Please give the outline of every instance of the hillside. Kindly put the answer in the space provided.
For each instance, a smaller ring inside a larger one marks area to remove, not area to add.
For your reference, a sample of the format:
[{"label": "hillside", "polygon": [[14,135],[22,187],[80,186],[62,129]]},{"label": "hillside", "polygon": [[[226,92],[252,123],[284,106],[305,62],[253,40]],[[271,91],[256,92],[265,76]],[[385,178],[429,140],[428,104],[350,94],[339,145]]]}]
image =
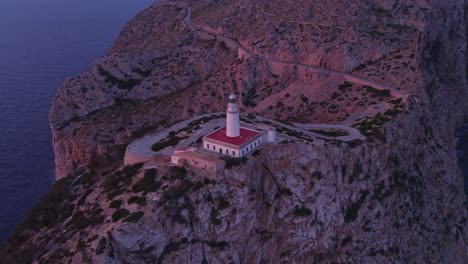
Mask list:
[{"label": "hillside", "polygon": [[[308,1],[267,0],[251,1],[232,0],[169,1],[161,0],[127,23],[106,56],[99,59],[80,76],[67,80],[57,93],[50,114],[58,181],[18,228],[0,253],[4,263],[138,263],[346,263],[468,263],[467,211],[464,205],[463,178],[455,156],[455,131],[467,118],[466,30],[468,25],[465,1],[356,1],[328,0]],[[146,170],[140,165],[123,167],[124,148],[133,140],[199,114],[224,111],[227,96],[232,90],[241,95],[242,111],[284,122],[304,122],[342,124],[358,128],[367,139],[355,142],[318,139],[311,141],[299,139],[281,144],[269,145],[243,163],[214,174],[172,167]]]}]

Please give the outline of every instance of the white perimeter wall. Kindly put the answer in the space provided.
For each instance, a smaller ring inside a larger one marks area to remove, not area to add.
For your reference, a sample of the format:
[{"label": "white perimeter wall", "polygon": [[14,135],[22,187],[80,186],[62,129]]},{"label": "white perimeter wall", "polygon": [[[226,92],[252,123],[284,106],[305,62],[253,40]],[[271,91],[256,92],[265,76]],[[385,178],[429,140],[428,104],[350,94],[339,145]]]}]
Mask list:
[{"label": "white perimeter wall", "polygon": [[218,154],[227,155],[234,157],[242,157],[252,152],[258,148],[263,144],[263,137],[260,137],[248,145],[244,147],[240,150],[232,148],[219,144],[204,141],[203,144],[203,148],[210,151],[218,153]]}]

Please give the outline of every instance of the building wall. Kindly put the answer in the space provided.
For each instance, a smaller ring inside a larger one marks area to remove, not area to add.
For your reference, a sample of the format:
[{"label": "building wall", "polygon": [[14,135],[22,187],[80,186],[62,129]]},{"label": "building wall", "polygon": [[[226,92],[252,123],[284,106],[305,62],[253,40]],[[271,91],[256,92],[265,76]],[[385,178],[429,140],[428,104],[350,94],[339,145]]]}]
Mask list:
[{"label": "building wall", "polygon": [[224,168],[224,166],[223,164],[210,161],[202,159],[194,158],[187,158],[189,157],[183,159],[183,161],[185,161],[187,165],[198,168],[203,169],[205,169],[209,171],[216,171]]},{"label": "building wall", "polygon": [[127,150],[124,157],[124,165],[132,165],[140,163],[144,163],[152,160],[153,158],[154,157],[150,157],[142,156],[134,154]]},{"label": "building wall", "polygon": [[257,149],[264,143],[264,139],[263,137],[259,137],[254,141],[251,142],[247,145],[242,147],[240,150],[219,144],[204,141],[203,144],[203,148],[210,151],[215,152],[218,154],[231,156],[232,157],[242,157],[249,154]]},{"label": "building wall", "polygon": [[228,137],[239,137],[240,133],[240,120],[239,113],[237,112],[232,113],[228,111],[226,117],[226,132]]},{"label": "building wall", "polygon": [[260,137],[254,141],[249,143],[248,145],[243,147],[240,151],[241,157],[247,155],[251,153],[260,147],[264,142],[264,141],[263,137]]},{"label": "building wall", "polygon": [[[240,149],[237,149],[210,142],[203,141],[203,148],[212,152],[215,152],[222,155],[226,155],[234,157],[240,157],[239,150]],[[221,149],[221,153],[220,151]]]}]

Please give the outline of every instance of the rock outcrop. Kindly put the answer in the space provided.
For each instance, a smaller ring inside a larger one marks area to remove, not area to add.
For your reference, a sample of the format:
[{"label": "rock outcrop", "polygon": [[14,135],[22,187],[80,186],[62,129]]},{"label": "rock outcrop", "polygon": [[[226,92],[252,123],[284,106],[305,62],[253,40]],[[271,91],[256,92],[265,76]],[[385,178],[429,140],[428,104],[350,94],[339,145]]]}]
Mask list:
[{"label": "rock outcrop", "polygon": [[[1,252],[2,261],[52,263],[278,263],[468,263],[468,225],[462,174],[457,165],[454,137],[456,128],[466,119],[467,77],[466,37],[468,7],[464,1],[340,1],[292,1],[280,0],[242,1],[160,1],[127,24],[106,57],[99,60],[80,77],[66,81],[57,94],[50,115],[59,181],[19,227]],[[122,167],[122,149],[133,139],[195,114],[222,111],[225,97],[232,90],[239,91],[245,111],[286,121],[342,122],[354,113],[368,113],[368,119],[352,120],[368,137],[363,142],[314,141],[300,140],[266,147],[244,164],[213,174],[168,167],[146,171],[140,166]],[[376,94],[372,86],[382,86],[405,99],[403,108],[381,110],[376,105],[392,106],[395,100]]]}]

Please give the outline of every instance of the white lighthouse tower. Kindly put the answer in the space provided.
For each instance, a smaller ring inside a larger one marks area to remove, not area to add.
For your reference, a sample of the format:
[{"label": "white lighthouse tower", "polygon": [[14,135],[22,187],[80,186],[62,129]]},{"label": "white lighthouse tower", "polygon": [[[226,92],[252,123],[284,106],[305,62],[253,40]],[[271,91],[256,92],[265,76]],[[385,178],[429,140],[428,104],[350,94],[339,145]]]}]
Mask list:
[{"label": "white lighthouse tower", "polygon": [[231,93],[229,97],[229,101],[227,110],[226,115],[226,136],[229,137],[233,138],[241,136],[240,135],[240,125],[239,114],[239,110],[237,102],[237,98],[235,94]]}]

